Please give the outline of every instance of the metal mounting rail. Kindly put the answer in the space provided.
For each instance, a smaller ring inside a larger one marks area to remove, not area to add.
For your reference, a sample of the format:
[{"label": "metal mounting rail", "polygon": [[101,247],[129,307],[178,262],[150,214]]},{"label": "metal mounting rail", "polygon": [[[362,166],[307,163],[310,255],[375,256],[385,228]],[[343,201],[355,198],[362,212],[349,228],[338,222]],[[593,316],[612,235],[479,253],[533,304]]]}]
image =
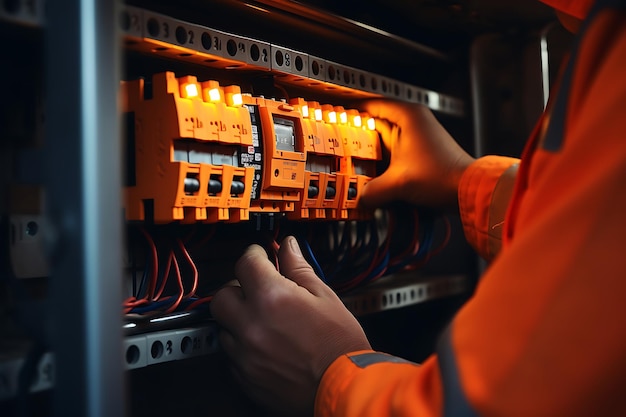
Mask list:
[{"label": "metal mounting rail", "polygon": [[[471,289],[467,275],[451,275],[416,278],[413,274],[405,273],[383,278],[379,281],[342,298],[345,305],[352,313],[358,316],[404,307],[442,298],[465,294]],[[204,323],[184,325],[179,328],[126,335],[123,341],[124,357],[123,368],[127,370],[141,368],[161,363],[185,359],[214,353],[219,350],[217,334],[217,326],[213,321]],[[0,357],[0,401],[14,397],[17,392],[19,372],[25,360],[23,352],[27,350],[25,346],[11,356]],[[31,392],[42,391],[54,387],[55,363],[53,354],[48,352],[41,357],[37,366],[37,371],[31,387]],[[174,313],[161,319],[157,318],[152,320],[185,320],[184,315],[195,316],[189,313],[178,314]],[[134,327],[142,324],[128,323],[123,327],[132,333]]]},{"label": "metal mounting rail", "polygon": [[471,289],[468,277],[464,275],[448,275],[431,277],[417,278],[413,274],[405,273],[382,278],[381,280],[371,285],[358,290],[351,294],[342,297],[344,304],[354,315],[359,316],[413,305],[436,299],[467,293]]},{"label": "metal mounting rail", "polygon": [[127,48],[147,53],[215,68],[262,71],[273,74],[278,82],[311,89],[332,92],[348,99],[368,97],[382,97],[422,104],[436,111],[460,117],[464,115],[464,104],[462,100],[451,96],[328,60],[261,40],[249,38],[180,20],[141,8],[130,6],[124,6],[120,20],[121,29],[125,36]]}]

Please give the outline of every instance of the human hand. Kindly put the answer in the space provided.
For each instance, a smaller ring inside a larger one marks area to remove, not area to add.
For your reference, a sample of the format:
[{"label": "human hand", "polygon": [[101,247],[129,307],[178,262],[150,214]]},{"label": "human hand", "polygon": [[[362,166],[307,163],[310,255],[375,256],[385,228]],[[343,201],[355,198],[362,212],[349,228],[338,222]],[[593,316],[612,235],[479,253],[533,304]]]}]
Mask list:
[{"label": "human hand", "polygon": [[436,119],[430,110],[425,106],[388,100],[377,99],[364,102],[360,106],[370,115],[377,119],[376,126],[386,147],[390,150],[391,158],[389,167],[382,175],[371,180],[363,189],[359,203],[366,207],[379,207],[394,201],[402,201],[421,206],[440,207],[458,207],[457,193],[459,181],[464,171],[475,160],[463,150]]},{"label": "human hand", "polygon": [[241,285],[225,287],[215,294],[210,307],[213,316],[222,327],[220,339],[223,348],[233,362],[235,376],[252,399],[275,412],[290,416],[312,416],[315,397],[320,380],[327,367],[342,354],[371,348],[360,325],[333,291],[319,279],[304,258],[295,238],[289,236],[282,242],[278,255],[281,274],[277,271],[262,248],[256,245],[251,245],[235,265],[235,273]]}]

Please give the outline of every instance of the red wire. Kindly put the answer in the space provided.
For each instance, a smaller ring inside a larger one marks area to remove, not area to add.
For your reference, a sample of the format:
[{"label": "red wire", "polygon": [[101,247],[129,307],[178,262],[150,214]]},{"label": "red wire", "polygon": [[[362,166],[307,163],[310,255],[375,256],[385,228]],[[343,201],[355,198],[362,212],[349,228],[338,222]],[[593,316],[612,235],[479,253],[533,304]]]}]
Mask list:
[{"label": "red wire", "polygon": [[170,271],[172,263],[172,259],[175,257],[173,250],[170,250],[170,252],[168,256],[168,260],[166,265],[160,287],[159,288],[157,292],[152,299],[152,301],[157,301],[161,296],[164,290],[166,284],[169,278]]},{"label": "red wire", "polygon": [[150,301],[144,298],[140,299],[136,299],[135,296],[127,298],[124,302],[124,313],[127,313],[134,308],[138,306],[146,304]]},{"label": "red wire", "polygon": [[188,298],[194,295],[197,289],[199,279],[198,275],[198,271],[196,266],[189,253],[180,239],[176,239],[184,255],[192,269],[194,277],[192,286],[191,290],[183,297]]},{"label": "red wire", "polygon": [[175,311],[179,306],[184,294],[184,286],[183,284],[179,266],[176,256],[173,256],[173,261],[177,278],[178,285],[179,289],[179,293],[177,298],[175,302],[165,311],[166,314]]},{"label": "red wire", "polygon": [[[177,239],[177,243],[190,266],[193,272],[193,282],[190,290],[186,295],[179,264],[174,250],[170,249],[166,266],[163,273],[163,277],[156,293],[155,292],[156,283],[158,279],[158,272],[155,280],[153,273],[152,275],[151,282],[147,296],[140,299],[133,297],[126,299],[124,303],[124,312],[127,313],[138,306],[147,304],[152,301],[158,301],[161,297],[169,279],[172,266],[174,267],[179,291],[176,301],[164,312],[169,313],[175,311],[179,306],[183,298],[188,298],[194,296],[198,287],[199,279],[198,269],[181,239]],[[157,260],[156,246],[148,234],[144,232],[150,243],[154,257]],[[207,302],[211,299],[207,297],[191,303],[195,306],[202,303],[197,301]]]},{"label": "red wire", "polygon": [[[215,235],[217,227],[213,225],[208,233],[204,236],[203,236],[201,240],[197,242],[193,245],[192,249],[195,249],[209,242],[211,238]],[[188,239],[184,240],[188,241]],[[190,236],[187,237],[189,238]]]},{"label": "red wire", "polygon": [[193,309],[200,305],[211,301],[213,297],[213,295],[211,295],[206,297],[200,298],[197,300],[196,300],[186,307],[185,311],[186,310],[188,311]]},{"label": "red wire", "polygon": [[405,266],[404,270],[414,270],[426,264],[431,258],[433,256],[441,252],[445,247],[449,241],[451,234],[451,226],[448,217],[443,217],[446,228],[445,235],[443,240],[438,247],[426,254],[426,256],[421,260],[413,264]]},{"label": "red wire", "polygon": [[411,245],[407,246],[406,250],[402,253],[396,256],[390,261],[390,265],[392,266],[396,265],[404,259],[408,257],[411,257],[416,255],[420,247],[420,243],[418,238],[419,234],[419,218],[416,210],[412,212],[414,220],[414,228],[412,236]]},{"label": "red wire", "polygon": [[151,248],[152,256],[152,264],[153,266],[151,274],[151,279],[149,280],[149,284],[148,289],[144,298],[147,300],[153,298],[154,292],[156,285],[158,277],[158,255],[155,243],[151,236],[141,227],[140,230],[147,240]]},{"label": "red wire", "polygon": [[[152,263],[153,265],[146,294],[141,299],[134,296],[128,297],[124,302],[125,311],[129,310],[138,306],[146,304],[150,301],[151,295],[154,290],[154,288],[158,274],[158,256],[155,244],[151,236],[142,228],[139,229],[146,239],[150,247],[152,254]],[[148,259],[146,259],[146,269],[147,267]]]},{"label": "red wire", "polygon": [[[146,239],[150,247],[152,254],[152,269],[147,290],[145,296],[139,299],[134,296],[128,297],[123,303],[125,313],[127,313],[135,307],[149,303],[155,288],[158,275],[158,256],[156,246],[151,236],[142,228],[139,229]],[[146,269],[148,261],[146,258]]]}]

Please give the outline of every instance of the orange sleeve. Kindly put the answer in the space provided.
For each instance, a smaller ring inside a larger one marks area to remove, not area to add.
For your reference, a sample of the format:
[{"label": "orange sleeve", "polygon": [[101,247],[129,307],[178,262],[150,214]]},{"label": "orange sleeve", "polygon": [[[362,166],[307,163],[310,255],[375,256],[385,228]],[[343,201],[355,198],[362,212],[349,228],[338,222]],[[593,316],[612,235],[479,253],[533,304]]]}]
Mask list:
[{"label": "orange sleeve", "polygon": [[[624,324],[626,284],[626,121],[625,113],[626,95],[626,11],[605,11],[597,14],[579,47],[566,102],[563,135],[547,135],[541,139],[529,165],[519,169],[527,185],[522,198],[515,198],[516,214],[511,220],[514,234],[482,278],[474,296],[457,315],[453,323],[450,344],[455,356],[460,384],[471,408],[480,416],[626,416],[626,401],[622,395],[626,382],[626,328]],[[551,125],[559,114],[552,112]]]},{"label": "orange sleeve", "polygon": [[362,417],[407,416],[433,417],[441,415],[442,393],[438,368],[435,360],[431,359],[420,365],[383,353],[371,351],[361,351],[341,356],[325,372],[317,394],[315,412],[315,417],[347,416]]},{"label": "orange sleeve", "polygon": [[[603,10],[592,20],[578,48],[567,101],[562,134],[538,139],[536,151],[523,161],[520,170],[524,187],[516,187],[515,214],[508,221],[512,234],[481,280],[474,295],[459,312],[442,338],[436,354],[420,366],[382,358],[360,361],[352,357],[376,352],[358,352],[338,358],[325,373],[318,390],[316,417],[475,416],[547,416],[626,416],[626,402],[623,393],[626,382],[626,328],[624,324],[626,284],[626,151],[624,105],[626,101],[626,1],[620,1],[621,10]],[[546,118],[552,127],[557,113]]]},{"label": "orange sleeve", "polygon": [[519,160],[514,158],[495,156],[486,156],[478,159],[467,168],[460,181],[458,194],[460,214],[466,238],[475,250],[484,258],[490,260],[499,252],[501,246],[502,228],[507,207],[512,193]]}]

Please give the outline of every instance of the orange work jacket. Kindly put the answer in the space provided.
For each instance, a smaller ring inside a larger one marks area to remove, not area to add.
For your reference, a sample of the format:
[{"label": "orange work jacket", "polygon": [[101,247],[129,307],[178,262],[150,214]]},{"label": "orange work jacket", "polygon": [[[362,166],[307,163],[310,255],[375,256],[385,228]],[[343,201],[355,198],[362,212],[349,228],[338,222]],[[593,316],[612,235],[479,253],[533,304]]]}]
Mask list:
[{"label": "orange work jacket", "polygon": [[[459,201],[467,239],[485,256],[495,256],[478,285],[473,297],[462,307],[440,339],[436,353],[419,365],[380,352],[360,351],[341,356],[325,372],[317,394],[315,412],[316,417],[459,416],[547,416],[551,417],[626,416],[626,205],[626,1],[600,1],[590,13],[580,33],[557,92],[535,130],[522,157],[504,223],[497,202],[509,199],[501,186],[517,161],[492,157],[480,158],[464,173],[459,190]],[[494,242],[500,231],[503,237],[502,250]]]}]

